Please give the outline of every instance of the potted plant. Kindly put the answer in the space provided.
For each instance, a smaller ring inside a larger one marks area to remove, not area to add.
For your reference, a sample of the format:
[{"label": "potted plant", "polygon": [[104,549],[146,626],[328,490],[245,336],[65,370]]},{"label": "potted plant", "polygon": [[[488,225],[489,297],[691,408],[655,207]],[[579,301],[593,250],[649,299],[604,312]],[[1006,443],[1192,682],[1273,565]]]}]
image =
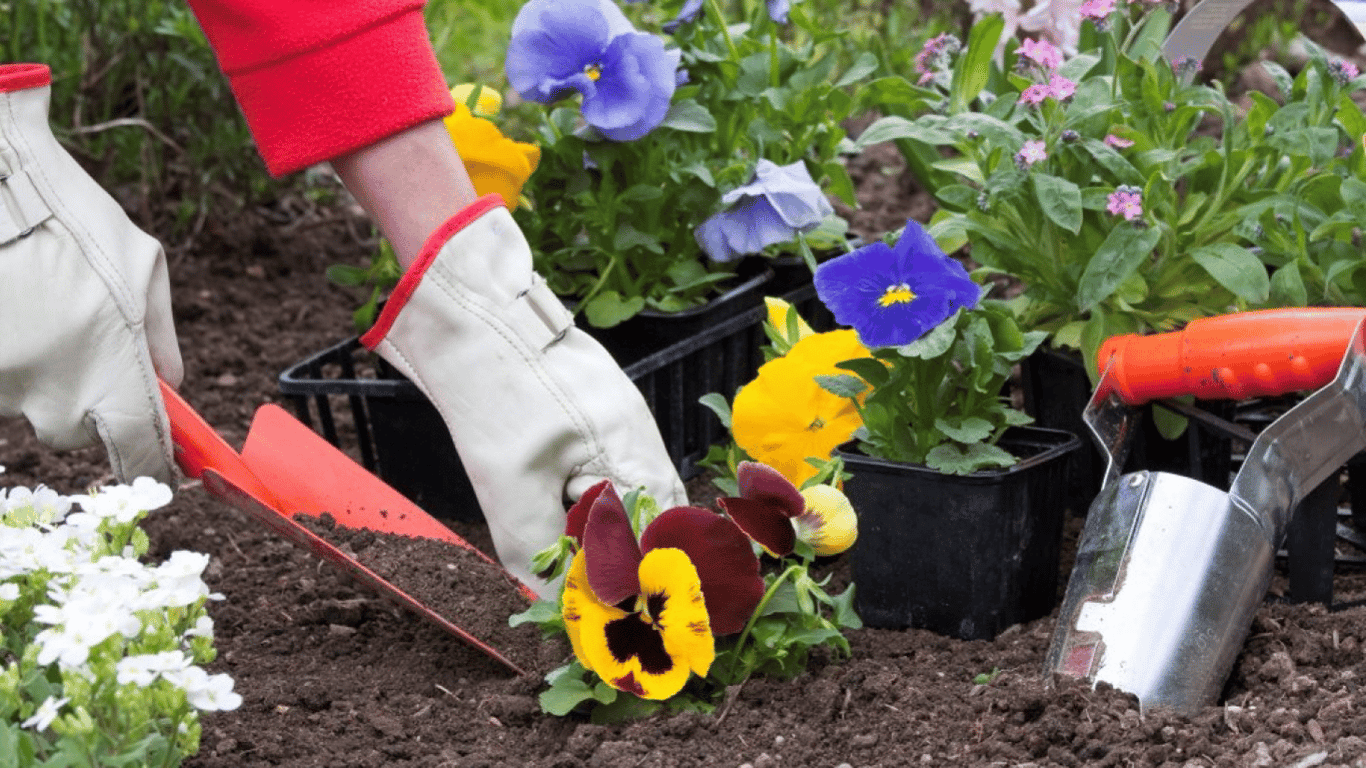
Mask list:
[{"label": "potted plant", "polygon": [[[664,25],[668,38],[638,30],[611,0],[582,0],[568,5],[532,0],[523,7],[514,26],[507,61],[508,81],[524,99],[544,104],[536,131],[543,157],[526,190],[532,205],[516,213],[536,256],[536,267],[557,292],[575,305],[592,328],[611,328],[641,314],[685,317],[752,272],[743,256],[789,251],[810,254],[810,236],[831,245],[843,238],[843,226],[826,197],[831,193],[854,205],[852,185],[837,156],[852,148],[840,124],[857,106],[845,89],[867,78],[877,64],[869,54],[841,73],[824,45],[835,37],[798,13],[756,4],[742,24],[727,16],[720,2],[664,3],[650,12],[676,17]],[[625,333],[599,336],[626,345],[668,332],[635,326]],[[753,283],[746,301],[736,302],[727,314],[758,305],[758,283]],[[800,46],[786,41],[789,22],[808,38]]]},{"label": "potted plant", "polygon": [[756,380],[736,394],[730,421],[738,450],[785,472],[798,484],[832,473],[849,474],[843,488],[858,511],[862,538],[851,554],[857,608],[866,625],[882,627],[920,627],[963,638],[990,638],[1007,626],[1045,614],[1054,606],[1062,520],[1065,458],[1080,442],[1070,433],[1027,426],[1032,419],[1009,404],[1002,392],[1015,364],[1031,353],[1046,335],[1041,331],[1022,332],[1003,302],[985,299],[962,265],[947,256],[917,222],[909,221],[894,243],[876,242],[820,264],[814,279],[818,295],[844,329],[816,335],[789,318],[784,354],[765,364]]}]

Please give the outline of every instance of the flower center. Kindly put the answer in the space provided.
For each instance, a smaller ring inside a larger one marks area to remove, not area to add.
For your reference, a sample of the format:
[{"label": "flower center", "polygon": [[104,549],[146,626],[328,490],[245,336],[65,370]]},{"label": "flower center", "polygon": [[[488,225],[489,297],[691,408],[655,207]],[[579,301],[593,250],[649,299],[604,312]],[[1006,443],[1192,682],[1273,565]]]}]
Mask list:
[{"label": "flower center", "polygon": [[895,304],[910,303],[916,298],[916,295],[907,283],[901,283],[895,285],[889,286],[884,293],[878,300],[879,305],[885,308]]},{"label": "flower center", "polygon": [[584,72],[591,81],[596,81],[600,79],[602,73],[600,65],[594,64],[590,64],[585,67]]}]

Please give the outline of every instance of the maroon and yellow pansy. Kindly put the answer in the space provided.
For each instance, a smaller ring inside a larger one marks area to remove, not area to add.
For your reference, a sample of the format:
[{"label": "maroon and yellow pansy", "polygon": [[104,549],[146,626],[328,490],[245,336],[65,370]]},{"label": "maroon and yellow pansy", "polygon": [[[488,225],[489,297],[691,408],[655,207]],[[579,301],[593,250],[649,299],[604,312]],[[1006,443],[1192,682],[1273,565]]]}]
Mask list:
[{"label": "maroon and yellow pansy", "polygon": [[811,545],[817,555],[838,554],[853,545],[857,532],[857,520],[844,494],[831,486],[815,486],[801,492],[781,473],[769,466],[758,462],[746,461],[737,466],[738,497],[720,498],[718,503],[743,531],[772,556],[781,557],[792,553],[798,538]]},{"label": "maroon and yellow pansy", "polygon": [[683,688],[692,673],[705,676],[714,657],[714,636],[740,632],[762,597],[764,587],[757,560],[745,534],[731,521],[702,508],[682,507],[666,510],[647,526],[637,542],[621,500],[608,481],[591,488],[570,511],[565,533],[581,542],[565,582],[562,613],[573,649],[580,661],[614,687],[650,699],[667,699]]}]

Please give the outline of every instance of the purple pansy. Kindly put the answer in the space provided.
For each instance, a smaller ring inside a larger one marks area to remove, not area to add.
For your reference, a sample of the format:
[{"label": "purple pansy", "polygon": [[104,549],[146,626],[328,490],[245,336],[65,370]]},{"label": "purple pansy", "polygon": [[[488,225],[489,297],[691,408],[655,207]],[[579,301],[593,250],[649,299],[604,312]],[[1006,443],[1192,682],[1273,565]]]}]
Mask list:
[{"label": "purple pansy", "polygon": [[646,135],[664,119],[673,96],[681,53],[677,50],[666,50],[660,37],[636,31],[612,0],[531,0],[522,7],[514,21],[505,70],[510,84],[524,99],[550,104],[576,91],[582,94],[582,113],[586,122],[612,141],[630,141]]},{"label": "purple pansy", "polygon": [[834,212],[828,199],[809,174],[802,160],[782,167],[766,159],[759,159],[752,182],[724,194],[721,201],[728,209],[709,218],[695,230],[695,239],[711,259],[720,262],[729,261],[746,254],[758,253],[770,245],[791,241],[801,232],[809,231]]},{"label": "purple pansy", "polygon": [[977,304],[982,291],[959,262],[946,255],[918,222],[911,219],[894,247],[879,241],[819,264],[813,281],[818,295],[840,324],[853,327],[863,344],[870,348],[901,346],[913,342],[943,322],[961,308],[971,308]]}]

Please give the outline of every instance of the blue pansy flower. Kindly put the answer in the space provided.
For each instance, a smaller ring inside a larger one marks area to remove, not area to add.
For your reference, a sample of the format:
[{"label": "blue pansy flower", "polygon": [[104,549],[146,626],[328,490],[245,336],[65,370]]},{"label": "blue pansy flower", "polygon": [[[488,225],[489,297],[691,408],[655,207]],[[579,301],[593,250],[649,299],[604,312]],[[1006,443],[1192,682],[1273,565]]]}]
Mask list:
[{"label": "blue pansy flower", "polygon": [[[665,31],[671,33],[684,23],[689,23],[695,20],[703,8],[704,0],[686,0],[677,17],[663,27]],[[767,0],[767,8],[770,19],[776,23],[787,24],[791,4],[790,0]],[[627,0],[632,2],[637,0]]]},{"label": "blue pansy flower", "polygon": [[800,233],[813,229],[834,212],[828,199],[809,174],[802,160],[782,167],[765,158],[756,163],[755,175],[752,181],[725,194],[720,201],[731,208],[709,218],[695,230],[695,239],[710,258],[716,261],[728,261],[745,254],[759,253],[769,245],[791,241]]},{"label": "blue pansy flower", "polygon": [[548,104],[577,92],[583,95],[581,111],[585,121],[609,139],[625,142],[643,137],[660,124],[668,111],[674,91],[681,54],[677,49],[666,50],[660,37],[637,31],[612,0],[531,0],[520,9],[513,26],[505,68],[510,85],[525,99]]},{"label": "blue pansy flower", "polygon": [[947,256],[918,222],[911,219],[894,247],[879,241],[820,264],[814,276],[814,284],[819,298],[833,314],[837,322],[855,329],[864,345],[870,348],[900,346],[913,342],[961,309],[977,305],[982,291],[959,262]]}]

